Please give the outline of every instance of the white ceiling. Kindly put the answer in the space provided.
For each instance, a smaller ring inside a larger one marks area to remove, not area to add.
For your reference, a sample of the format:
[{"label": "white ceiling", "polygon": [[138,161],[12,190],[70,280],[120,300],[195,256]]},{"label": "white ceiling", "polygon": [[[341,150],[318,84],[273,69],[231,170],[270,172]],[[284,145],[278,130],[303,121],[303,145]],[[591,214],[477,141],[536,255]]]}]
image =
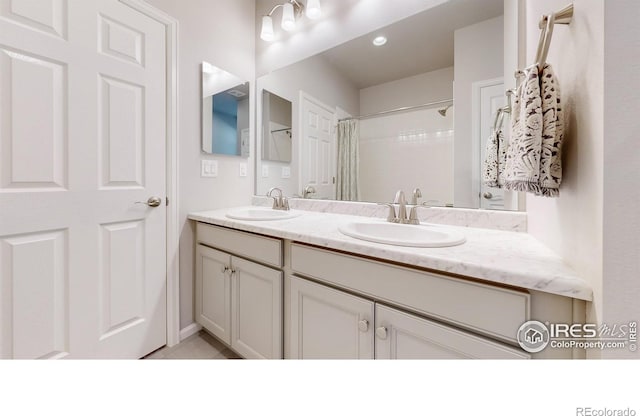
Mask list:
[{"label": "white ceiling", "polygon": [[[503,0],[452,0],[441,5],[420,13],[329,50],[321,54],[360,89],[454,65],[454,30],[503,14]],[[388,38],[387,44],[381,47],[373,46],[372,39],[381,34]]]}]

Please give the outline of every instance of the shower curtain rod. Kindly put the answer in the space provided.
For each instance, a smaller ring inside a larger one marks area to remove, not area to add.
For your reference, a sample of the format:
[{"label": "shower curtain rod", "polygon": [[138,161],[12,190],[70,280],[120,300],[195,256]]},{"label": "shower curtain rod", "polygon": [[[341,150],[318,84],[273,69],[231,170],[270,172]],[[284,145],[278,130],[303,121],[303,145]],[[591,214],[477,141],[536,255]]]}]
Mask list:
[{"label": "shower curtain rod", "polygon": [[450,103],[453,103],[453,99],[449,99],[447,100],[436,101],[432,102],[413,106],[402,107],[390,110],[367,114],[354,117],[350,117],[338,120],[339,122],[343,121],[352,120],[359,120],[385,115],[417,109]]}]

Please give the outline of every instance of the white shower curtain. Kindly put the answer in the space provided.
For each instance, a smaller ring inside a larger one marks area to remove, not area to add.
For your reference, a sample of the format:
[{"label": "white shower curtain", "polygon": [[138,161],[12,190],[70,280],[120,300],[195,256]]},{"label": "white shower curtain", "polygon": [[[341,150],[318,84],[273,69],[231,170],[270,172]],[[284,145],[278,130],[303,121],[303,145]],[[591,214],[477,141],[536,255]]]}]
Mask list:
[{"label": "white shower curtain", "polygon": [[359,126],[357,120],[346,120],[338,122],[338,152],[336,198],[337,200],[352,201],[357,201],[359,198],[359,182],[358,178],[359,162]]}]

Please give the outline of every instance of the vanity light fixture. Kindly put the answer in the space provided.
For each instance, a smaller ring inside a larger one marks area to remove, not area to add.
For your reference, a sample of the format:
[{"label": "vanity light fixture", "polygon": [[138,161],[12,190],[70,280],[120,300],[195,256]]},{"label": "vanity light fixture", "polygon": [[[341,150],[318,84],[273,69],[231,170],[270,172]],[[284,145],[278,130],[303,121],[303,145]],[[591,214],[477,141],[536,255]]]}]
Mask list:
[{"label": "vanity light fixture", "polygon": [[272,16],[263,16],[262,21],[261,38],[262,40],[270,42],[274,40],[275,36],[273,28],[273,21],[271,17]]},{"label": "vanity light fixture", "polygon": [[304,11],[306,10],[306,16],[310,19],[314,20],[319,18],[322,14],[319,0],[308,0],[307,7],[297,0],[289,0],[282,4],[275,5],[267,15],[263,16],[262,21],[261,38],[265,41],[270,42],[275,39],[275,35],[273,27],[273,20],[272,15],[278,8],[282,8],[282,15],[281,26],[283,30],[288,31],[294,30],[296,25],[296,19],[301,17]]},{"label": "vanity light fixture", "polygon": [[381,35],[374,38],[372,43],[376,46],[381,46],[386,44],[387,42],[387,38],[384,36]]},{"label": "vanity light fixture", "polygon": [[321,10],[320,1],[318,0],[308,0],[306,7],[306,16],[310,19],[315,20],[321,17],[322,12]]}]

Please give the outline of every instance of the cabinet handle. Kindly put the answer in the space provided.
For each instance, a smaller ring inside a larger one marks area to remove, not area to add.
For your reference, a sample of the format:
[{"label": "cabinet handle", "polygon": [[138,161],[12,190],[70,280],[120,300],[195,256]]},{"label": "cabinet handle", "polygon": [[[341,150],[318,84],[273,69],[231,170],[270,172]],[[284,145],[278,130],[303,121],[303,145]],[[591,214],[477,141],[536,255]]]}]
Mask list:
[{"label": "cabinet handle", "polygon": [[384,327],[378,327],[376,330],[376,336],[379,338],[383,340],[387,339],[387,329]]},{"label": "cabinet handle", "polygon": [[231,268],[227,266],[223,266],[221,269],[221,272],[224,274],[226,274],[230,269]]},{"label": "cabinet handle", "polygon": [[367,332],[369,328],[369,322],[366,320],[362,320],[358,322],[358,327],[361,332]]},{"label": "cabinet handle", "polygon": [[238,272],[234,269],[230,269],[230,275],[232,276],[236,274]]}]

